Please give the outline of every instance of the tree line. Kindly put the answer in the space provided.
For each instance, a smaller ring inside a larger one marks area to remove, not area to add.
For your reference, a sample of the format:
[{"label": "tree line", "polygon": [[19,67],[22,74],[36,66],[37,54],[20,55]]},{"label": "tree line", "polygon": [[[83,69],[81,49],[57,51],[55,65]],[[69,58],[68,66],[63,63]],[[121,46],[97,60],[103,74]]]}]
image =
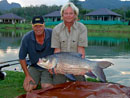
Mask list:
[{"label": "tree line", "polygon": [[31,20],[33,16],[39,15],[44,16],[44,15],[57,10],[60,10],[61,6],[54,5],[52,6],[43,5],[39,6],[32,6],[19,8],[17,9],[13,9],[8,12],[16,14],[24,18],[29,21]]},{"label": "tree line", "polygon": [[[19,8],[15,8],[8,11],[2,12],[0,12],[0,14],[7,13],[13,13],[26,19],[26,22],[30,22],[33,16],[37,15],[41,15],[44,16],[44,15],[57,10],[57,11],[59,10],[60,12],[61,6],[54,5],[50,6],[45,5],[41,5],[39,6],[32,6]],[[82,7],[78,2],[78,0],[69,0],[72,2],[79,8],[79,19],[85,19],[85,14],[90,12],[94,10],[89,10],[82,8]],[[121,9],[113,9],[112,11],[116,12],[117,13],[122,15],[123,17],[124,15],[124,11],[121,7]],[[130,7],[128,11],[127,9],[125,12],[126,18],[128,20],[130,20]]]}]

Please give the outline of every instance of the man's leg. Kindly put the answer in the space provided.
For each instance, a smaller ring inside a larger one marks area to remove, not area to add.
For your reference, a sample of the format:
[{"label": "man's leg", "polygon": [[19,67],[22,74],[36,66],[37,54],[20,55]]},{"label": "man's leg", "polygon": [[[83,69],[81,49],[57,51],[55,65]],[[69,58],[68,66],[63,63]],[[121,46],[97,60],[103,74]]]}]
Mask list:
[{"label": "man's leg", "polygon": [[30,91],[34,89],[36,89],[37,86],[40,80],[40,75],[41,75],[39,71],[40,70],[38,70],[34,67],[30,66],[28,69],[31,76],[35,82],[34,84],[32,81],[28,84],[29,85],[25,87],[24,85],[24,89],[27,91]]},{"label": "man's leg", "polygon": [[47,70],[45,69],[44,68],[41,74],[41,87],[44,88],[52,87],[53,86],[52,81],[52,77],[53,79],[52,74],[49,74],[51,73]]},{"label": "man's leg", "polygon": [[55,74],[53,77],[53,84],[59,84],[67,82],[67,77],[65,75],[61,74]]},{"label": "man's leg", "polygon": [[86,79],[85,81],[85,76],[81,75],[76,75],[74,76],[76,79],[76,81],[84,81],[85,83]]}]

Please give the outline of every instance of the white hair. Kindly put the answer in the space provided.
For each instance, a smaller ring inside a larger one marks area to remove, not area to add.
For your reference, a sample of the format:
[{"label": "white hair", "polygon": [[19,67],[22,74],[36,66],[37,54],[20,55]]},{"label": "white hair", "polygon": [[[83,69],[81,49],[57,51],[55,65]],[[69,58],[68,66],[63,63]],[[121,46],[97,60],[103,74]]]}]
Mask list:
[{"label": "white hair", "polygon": [[62,20],[63,18],[63,14],[64,10],[68,8],[69,7],[71,7],[73,10],[76,16],[76,18],[78,18],[79,10],[72,2],[68,2],[67,4],[63,5],[60,12]]}]

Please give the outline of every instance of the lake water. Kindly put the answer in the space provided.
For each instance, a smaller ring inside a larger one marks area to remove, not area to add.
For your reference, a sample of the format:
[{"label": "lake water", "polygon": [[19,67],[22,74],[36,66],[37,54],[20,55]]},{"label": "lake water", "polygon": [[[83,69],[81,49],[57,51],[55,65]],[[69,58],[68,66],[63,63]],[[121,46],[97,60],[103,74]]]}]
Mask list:
[{"label": "lake water", "polygon": [[[123,85],[130,86],[130,39],[125,38],[125,39],[112,38],[98,37],[90,37],[88,38],[89,42],[89,46],[86,49],[86,58],[92,60],[98,61],[102,61],[106,60],[112,62],[114,65],[106,69],[104,69],[104,71],[106,75],[108,81],[122,84]],[[14,32],[10,33],[11,32],[5,33],[1,32],[0,35],[0,62],[5,61],[13,60],[18,59],[18,55],[20,43],[21,39],[23,35],[22,33],[16,35]],[[11,65],[13,66],[3,68],[2,70],[7,70],[22,71],[20,65],[18,64],[16,65]],[[2,65],[17,63],[17,61],[15,62],[13,62],[2,64],[0,66],[4,66]]]}]

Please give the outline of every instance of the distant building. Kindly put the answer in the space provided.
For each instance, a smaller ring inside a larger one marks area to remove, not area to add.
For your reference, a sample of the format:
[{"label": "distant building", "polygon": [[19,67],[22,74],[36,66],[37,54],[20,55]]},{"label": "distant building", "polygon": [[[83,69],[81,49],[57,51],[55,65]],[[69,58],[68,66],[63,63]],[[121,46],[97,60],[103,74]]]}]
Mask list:
[{"label": "distant building", "polygon": [[54,21],[52,22],[56,21],[60,21],[61,19],[60,11],[55,11],[53,12],[52,12],[48,14],[44,15],[45,21]]},{"label": "distant building", "polygon": [[114,20],[120,21],[120,19],[121,15],[114,12],[108,9],[104,8],[105,9],[101,9],[88,13],[85,15],[87,20],[96,20],[109,21],[116,21]]},{"label": "distant building", "polygon": [[8,14],[0,15],[0,23],[11,24],[20,23],[24,23],[25,21],[25,19],[21,17],[16,15],[17,14],[9,13]]}]

